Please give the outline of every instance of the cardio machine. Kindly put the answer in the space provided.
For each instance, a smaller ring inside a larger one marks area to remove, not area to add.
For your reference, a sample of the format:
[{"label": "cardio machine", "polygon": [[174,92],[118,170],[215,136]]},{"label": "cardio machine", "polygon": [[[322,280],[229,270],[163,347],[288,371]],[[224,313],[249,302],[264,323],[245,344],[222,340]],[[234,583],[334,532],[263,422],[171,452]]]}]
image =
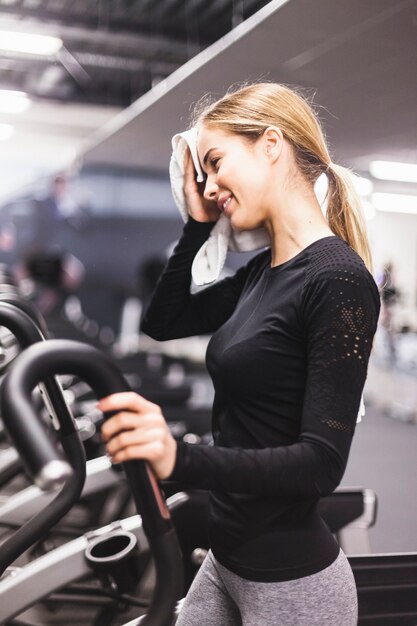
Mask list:
[{"label": "cardio machine", "polygon": [[[145,534],[155,563],[156,580],[148,612],[139,622],[145,626],[170,626],[182,589],[182,565],[180,552],[169,510],[156,480],[146,464],[140,461],[131,461],[123,465],[139,515],[119,523],[118,535],[111,535],[115,527],[101,529],[93,539],[87,537],[79,538],[77,546],[67,544],[20,568],[10,570],[10,566],[23,551],[41,534],[49,530],[71,507],[78,497],[84,480],[83,458],[79,450],[83,447],[75,430],[70,437],[71,442],[63,456],[50,434],[45,429],[31,403],[31,392],[39,382],[57,374],[77,374],[87,382],[99,398],[112,393],[129,390],[128,384],[110,359],[93,347],[66,340],[50,340],[30,347],[17,358],[5,377],[2,386],[1,410],[7,430],[34,481],[42,488],[50,489],[64,485],[50,505],[21,528],[0,547],[0,572],[7,572],[0,581],[0,623],[6,624],[32,603],[75,578],[88,567],[79,549],[87,547],[96,566],[100,566],[101,557],[116,546],[117,557],[111,563],[116,567],[106,574],[114,581],[126,579],[126,563],[121,576],[117,569],[120,553],[125,552],[135,538],[134,530],[137,535]],[[69,571],[74,564],[77,572]]]},{"label": "cardio machine", "polygon": [[[349,557],[357,584],[359,596],[359,624],[365,626],[414,626],[417,622],[417,554],[369,555],[360,554]],[[85,574],[89,570],[83,554],[103,536],[105,542],[113,537],[112,533],[132,531],[142,542],[146,540],[140,518],[134,517],[97,531],[95,535],[87,535],[58,549],[4,578],[0,583],[0,608],[5,604],[1,599],[7,597],[7,607],[0,609],[0,621],[9,620],[32,603]],[[16,409],[27,413],[28,398],[21,405],[20,398],[24,397],[30,387],[46,376],[72,371],[85,378],[98,396],[103,387],[93,385],[86,363],[78,369],[78,349],[83,355],[86,350],[90,358],[104,359],[104,355],[84,345],[66,341],[54,340],[33,346],[21,355],[6,378],[3,394],[2,412],[6,415],[14,414]],[[17,445],[20,435],[20,421],[13,418],[11,425],[11,434]],[[13,562],[18,552],[15,545],[13,555],[6,546],[6,566]],[[186,494],[180,493],[173,497],[172,505],[173,509],[187,498]],[[127,626],[146,625],[147,615],[131,621]],[[41,378],[32,375],[28,378],[24,368],[33,369]],[[23,457],[33,454],[28,447],[25,455],[23,449],[17,446]],[[44,359],[43,351],[48,354],[52,349],[53,360]],[[104,390],[105,394],[124,389],[117,387]],[[114,372],[114,366],[105,358],[106,367]],[[19,374],[18,384],[6,381],[15,380],[16,367]],[[36,463],[32,474],[40,476],[46,472],[36,472]],[[10,401],[10,397],[17,399],[17,407]],[[0,563],[5,564],[0,549]],[[175,618],[171,618],[165,623],[170,624]],[[36,416],[29,421],[36,423]],[[166,581],[169,586],[172,581]],[[122,544],[121,551],[125,549]]]},{"label": "cardio machine", "polygon": [[[0,295],[0,325],[4,330],[8,329],[21,351],[34,343],[46,341],[46,328],[43,318],[32,305],[15,293],[6,293]],[[41,490],[38,486],[32,485],[13,495],[0,496],[0,526],[19,526],[44,507],[52,500],[52,494]],[[55,427],[59,432],[64,450],[68,436],[76,426],[59,380],[53,375],[38,385],[44,403]],[[122,480],[121,474],[115,470],[106,455],[87,461],[86,478],[81,496],[85,499],[121,486]],[[18,453],[13,447],[1,450],[0,477],[1,487],[21,472],[22,466]]]}]

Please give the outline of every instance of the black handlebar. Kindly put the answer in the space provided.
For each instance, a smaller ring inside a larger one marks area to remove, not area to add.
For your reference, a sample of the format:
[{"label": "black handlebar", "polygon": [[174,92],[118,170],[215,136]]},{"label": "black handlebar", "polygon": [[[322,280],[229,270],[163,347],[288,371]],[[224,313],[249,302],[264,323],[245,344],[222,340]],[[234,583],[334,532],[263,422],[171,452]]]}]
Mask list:
[{"label": "black handlebar", "polygon": [[[57,460],[50,443],[47,452],[53,460],[37,477],[38,485],[44,489],[55,488],[65,482],[64,486],[55,497],[51,505],[37,513],[3,542],[0,552],[0,575],[27,549],[38,540],[68,512],[81,495],[86,475],[86,461],[84,448],[80,439],[70,410],[65,400],[59,381],[54,376],[43,381],[43,385],[60,428],[60,441],[70,463],[61,455]],[[0,324],[8,328],[15,336],[22,350],[37,342],[45,342],[43,333],[37,322],[44,324],[34,308],[26,305],[22,297],[7,293],[0,298]],[[44,430],[39,421],[33,424],[29,434],[34,436],[29,447],[29,460],[31,457],[31,450],[42,442],[44,437]],[[20,449],[20,459],[30,475],[31,469],[27,462],[26,450]],[[45,461],[45,448],[41,446],[39,453]],[[7,422],[7,416],[3,423]]]},{"label": "black handlebar", "polygon": [[[33,344],[45,340],[46,325],[42,316],[31,304],[26,302],[22,297],[16,294],[0,294],[0,325],[5,326],[16,338],[21,348],[24,349]],[[64,450],[68,453],[66,446],[66,435],[72,437],[76,430],[75,424],[70,410],[66,402],[59,382],[54,377],[49,377],[42,382],[53,409],[59,420]],[[38,483],[41,488],[53,488],[54,484]],[[26,460],[26,454],[21,457]]]},{"label": "black handlebar", "polygon": [[4,292],[0,290],[0,302],[3,302],[11,304],[19,308],[27,314],[40,330],[42,334],[46,337],[48,331],[45,319],[39,310],[29,301],[19,293],[17,289]]},{"label": "black handlebar", "polygon": [[[16,447],[24,457],[34,476],[38,476],[48,468],[58,467],[62,459],[51,437],[42,426],[31,402],[31,394],[36,384],[54,375],[65,374],[77,375],[90,386],[98,398],[114,393],[130,390],[129,386],[119,370],[108,356],[89,345],[69,340],[48,340],[31,346],[18,356],[6,375],[2,384],[1,409],[5,425]],[[182,566],[181,555],[174,528],[159,485],[147,464],[142,461],[130,461],[123,464],[136,506],[139,513],[154,556],[157,578],[154,593],[149,612],[143,622],[144,626],[168,626],[171,622],[173,612],[182,590]]]}]

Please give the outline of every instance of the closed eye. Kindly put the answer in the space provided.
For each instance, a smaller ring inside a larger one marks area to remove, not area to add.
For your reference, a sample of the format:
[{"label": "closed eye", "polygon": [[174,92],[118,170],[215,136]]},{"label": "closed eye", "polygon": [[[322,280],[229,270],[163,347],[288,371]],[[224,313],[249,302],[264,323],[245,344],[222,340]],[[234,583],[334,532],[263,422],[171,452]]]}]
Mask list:
[{"label": "closed eye", "polygon": [[211,167],[215,170],[217,169],[218,164],[220,160],[220,157],[215,157],[211,159],[210,159],[209,163]]}]

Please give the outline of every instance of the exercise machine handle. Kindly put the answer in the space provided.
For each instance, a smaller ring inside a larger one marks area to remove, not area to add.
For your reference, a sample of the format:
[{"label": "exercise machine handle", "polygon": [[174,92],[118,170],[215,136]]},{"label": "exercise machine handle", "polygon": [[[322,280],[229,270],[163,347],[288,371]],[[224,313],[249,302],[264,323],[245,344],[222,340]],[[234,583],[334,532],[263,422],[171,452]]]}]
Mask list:
[{"label": "exercise machine handle", "polygon": [[[115,364],[106,354],[87,344],[69,340],[54,339],[32,345],[17,357],[2,382],[1,409],[7,429],[17,449],[26,459],[26,463],[35,477],[53,463],[62,460],[51,435],[42,426],[31,401],[31,394],[36,384],[52,375],[75,374],[90,386],[98,399],[113,393],[130,391],[130,387]],[[157,578],[153,597],[148,614],[143,622],[144,626],[169,626],[173,611],[182,591],[182,565],[181,554],[171,518],[159,485],[148,465],[142,461],[135,460],[122,464],[124,469],[154,557]]]},{"label": "exercise machine handle", "polygon": [[48,332],[46,321],[42,314],[36,306],[26,298],[19,293],[17,289],[13,291],[0,292],[0,302],[4,302],[16,306],[29,316],[34,323],[45,337],[47,336]]},{"label": "exercise machine handle", "polygon": [[[7,301],[0,298],[0,325],[6,327],[16,338],[22,350],[37,342],[45,341],[45,335],[37,323],[43,319],[39,319],[33,307],[26,307],[21,299],[17,295],[13,300],[9,295]],[[39,450],[39,465],[43,466],[43,472],[34,472],[29,466],[28,471],[34,478],[37,485],[44,490],[53,489],[57,486],[61,486],[73,473],[71,467],[61,455],[57,459],[50,449],[42,446]],[[63,436],[62,442],[64,449],[68,455],[67,438],[72,439],[76,431],[76,427],[70,410],[66,402],[59,382],[53,376],[42,381],[43,385],[60,426],[60,431]],[[39,427],[44,428],[38,421],[33,425],[26,425],[30,430],[33,439],[30,444],[29,451],[21,450],[21,457],[26,466],[26,459],[31,458],[31,452],[40,436],[42,441],[43,433],[39,431]],[[47,457],[51,457],[51,463],[47,466]],[[28,437],[23,436],[23,441],[31,441]]]},{"label": "exercise machine handle", "polygon": [[[31,303],[27,302],[20,296],[16,294],[0,294],[0,325],[4,326],[10,330],[17,340],[22,350],[35,343],[41,341],[45,341],[47,332],[45,320],[41,314]],[[56,416],[56,420],[59,424],[60,432],[64,437],[62,442],[65,450],[68,453],[65,446],[65,435],[73,435],[77,429],[72,414],[66,401],[60,384],[54,377],[50,377],[42,382],[44,389]]]}]

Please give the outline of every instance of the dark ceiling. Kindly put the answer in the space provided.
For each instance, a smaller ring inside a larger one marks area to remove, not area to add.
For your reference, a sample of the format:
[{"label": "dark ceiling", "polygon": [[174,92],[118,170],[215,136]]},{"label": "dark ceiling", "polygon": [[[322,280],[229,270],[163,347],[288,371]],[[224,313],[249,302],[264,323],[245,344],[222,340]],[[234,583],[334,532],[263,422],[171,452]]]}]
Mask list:
[{"label": "dark ceiling", "polygon": [[190,59],[268,3],[264,0],[6,0],[0,0],[0,27],[60,36],[64,45],[56,56],[46,58],[16,53],[0,51],[0,88],[25,91],[35,99],[58,101],[101,104],[125,107]]},{"label": "dark ceiling", "polygon": [[[334,156],[339,162],[366,174],[369,161],[377,158],[415,163],[417,158],[417,0],[205,0],[0,0],[0,45],[2,30],[6,29],[61,36],[64,45],[56,56],[46,58],[0,51],[0,89],[17,89],[28,93],[36,104],[49,103],[46,112],[33,113],[33,119],[20,118],[22,147],[26,157],[28,152],[29,130],[36,125],[42,136],[33,141],[35,161],[41,145],[59,131],[57,121],[48,129],[51,108],[58,112],[60,123],[67,124],[57,143],[67,144],[68,137],[88,137],[79,151],[85,162],[165,172],[169,161],[172,135],[185,126],[190,105],[207,92],[221,94],[231,83],[262,78],[299,86],[314,97]],[[88,118],[87,109],[98,123],[90,131],[68,126],[72,111],[77,120]],[[121,111],[104,122],[98,122],[98,109]],[[12,144],[18,145],[18,129]],[[75,105],[85,105],[83,114]]]},{"label": "dark ceiling", "polygon": [[366,174],[370,160],[378,159],[393,160],[415,163],[417,158],[417,0],[273,0],[145,95],[97,131],[84,155],[85,163],[109,163],[152,170],[166,168],[169,161],[172,135],[186,125],[190,106],[207,92],[221,94],[232,83],[263,78],[296,86],[313,99],[324,127],[334,160]]}]

